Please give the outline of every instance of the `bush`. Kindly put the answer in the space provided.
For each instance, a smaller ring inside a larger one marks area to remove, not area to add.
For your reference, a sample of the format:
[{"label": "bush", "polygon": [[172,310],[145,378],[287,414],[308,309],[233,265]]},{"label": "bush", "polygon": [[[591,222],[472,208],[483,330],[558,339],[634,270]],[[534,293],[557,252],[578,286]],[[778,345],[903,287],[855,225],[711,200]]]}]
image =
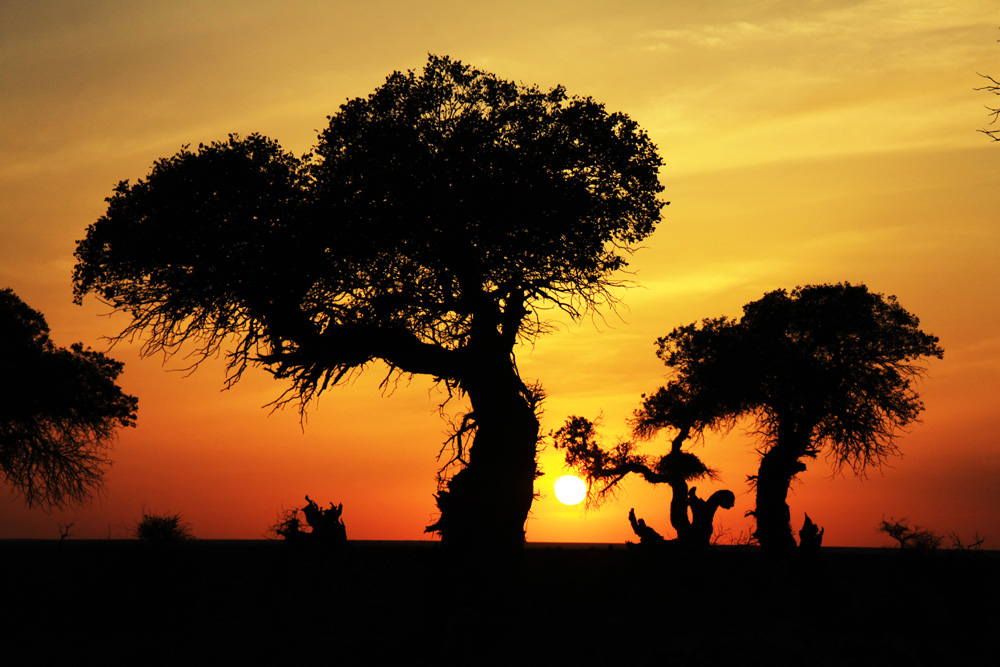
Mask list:
[{"label": "bush", "polygon": [[133,532],[136,538],[144,542],[152,544],[165,544],[194,539],[191,529],[191,524],[183,520],[182,514],[162,515],[149,513],[144,511],[141,519],[137,523]]},{"label": "bush", "polygon": [[956,532],[950,532],[949,537],[952,544],[951,549],[963,552],[976,551],[981,551],[986,540],[986,536],[981,536],[978,532],[974,534],[972,540],[968,542],[964,542]]},{"label": "bush", "polygon": [[944,538],[930,530],[924,529],[916,525],[911,525],[906,518],[898,519],[890,517],[888,519],[883,518],[878,530],[896,540],[900,549],[911,549],[923,551],[932,551],[938,549]]}]

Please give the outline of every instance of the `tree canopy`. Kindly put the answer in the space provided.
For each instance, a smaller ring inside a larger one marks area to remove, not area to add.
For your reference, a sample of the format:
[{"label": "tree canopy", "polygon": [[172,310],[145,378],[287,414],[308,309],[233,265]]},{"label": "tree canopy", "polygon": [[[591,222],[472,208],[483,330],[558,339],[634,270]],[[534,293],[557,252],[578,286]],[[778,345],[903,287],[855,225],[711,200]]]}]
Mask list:
[{"label": "tree canopy", "polygon": [[42,314],[30,308],[8,288],[0,291],[0,395],[0,469],[4,482],[23,496],[27,504],[60,507],[84,502],[101,489],[104,471],[109,464],[107,452],[118,428],[135,426],[137,399],[122,392],[115,382],[124,365],[78,343],[68,349],[56,347],[49,338],[49,329]]},{"label": "tree canopy", "polygon": [[544,327],[537,309],[556,306],[577,315],[609,298],[610,274],[626,265],[627,247],[649,235],[659,218],[658,158],[655,147],[633,121],[588,98],[570,98],[561,86],[546,92],[510,82],[451,60],[432,56],[423,72],[394,73],[372,95],[345,103],[323,132],[313,155],[298,159],[264,136],[236,137],[157,161],[146,179],[118,183],[105,214],[79,243],[74,277],[77,300],[92,291],[134,319],[123,335],[142,332],[150,349],[171,350],[188,340],[210,354],[232,333],[239,341],[229,352],[237,372],[254,360],[293,380],[303,399],[377,358],[402,371],[456,380],[476,358],[469,350],[475,329],[502,338],[508,351],[518,336],[531,337]]},{"label": "tree canopy", "polygon": [[[667,385],[648,397],[636,419],[647,432],[688,419],[695,430],[729,425],[744,415],[755,420],[755,431],[763,438],[761,466],[756,477],[758,537],[762,545],[793,544],[785,499],[791,479],[806,468],[801,458],[812,458],[825,451],[837,471],[845,466],[860,475],[899,452],[895,441],[903,428],[915,421],[924,407],[911,381],[922,373],[921,358],[944,356],[937,338],[919,330],[919,320],[900,306],[895,297],[870,292],[865,285],[842,284],[801,286],[791,292],[776,290],[747,305],[739,322],[720,317],[681,327],[658,340],[658,354],[673,374]],[[692,415],[674,408],[676,404],[697,406]]]},{"label": "tree canopy", "polygon": [[[611,113],[590,98],[570,97],[561,86],[547,91],[507,81],[445,57],[431,56],[422,72],[395,72],[369,96],[347,101],[330,120],[312,154],[296,158],[266,136],[236,137],[158,160],[145,180],[118,183],[105,215],[91,225],[76,251],[75,298],[92,292],[133,319],[121,336],[142,335],[146,352],[175,351],[185,343],[204,356],[225,349],[234,382],[249,364],[258,364],[291,384],[283,398],[303,402],[378,360],[397,372],[427,375],[470,397],[479,434],[492,418],[513,442],[531,440],[531,463],[516,466],[533,479],[537,418],[525,414],[519,435],[510,434],[513,415],[533,402],[513,363],[514,345],[545,331],[545,309],[560,309],[576,317],[612,299],[613,273],[625,266],[630,247],[650,234],[660,217],[659,155],[645,133],[623,113]],[[478,436],[473,449],[511,448],[509,444],[481,445]]]},{"label": "tree canopy", "polygon": [[919,330],[919,320],[901,307],[895,298],[869,292],[866,286],[845,284],[801,286],[790,293],[778,289],[744,307],[744,317],[738,321],[720,318],[680,327],[657,341],[659,357],[672,372],[671,382],[645,399],[636,419],[642,429],[677,426],[677,405],[702,405],[691,419],[696,429],[720,425],[740,415],[753,414],[760,430],[774,445],[782,428],[808,434],[813,447],[827,450],[835,466],[847,465],[859,474],[897,452],[894,441],[901,428],[914,421],[924,407],[910,381],[922,371],[918,360],[926,356],[942,357],[938,339]]}]

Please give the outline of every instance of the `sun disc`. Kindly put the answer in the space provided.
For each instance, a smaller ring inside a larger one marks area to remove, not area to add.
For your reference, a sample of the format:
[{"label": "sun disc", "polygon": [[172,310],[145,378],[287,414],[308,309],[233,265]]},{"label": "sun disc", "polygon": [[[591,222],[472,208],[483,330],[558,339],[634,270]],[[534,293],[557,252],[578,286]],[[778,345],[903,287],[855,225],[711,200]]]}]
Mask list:
[{"label": "sun disc", "polygon": [[554,484],[554,491],[557,499],[562,503],[568,505],[574,505],[578,504],[584,500],[587,494],[587,487],[585,482],[576,476],[570,475],[566,475],[557,479]]}]

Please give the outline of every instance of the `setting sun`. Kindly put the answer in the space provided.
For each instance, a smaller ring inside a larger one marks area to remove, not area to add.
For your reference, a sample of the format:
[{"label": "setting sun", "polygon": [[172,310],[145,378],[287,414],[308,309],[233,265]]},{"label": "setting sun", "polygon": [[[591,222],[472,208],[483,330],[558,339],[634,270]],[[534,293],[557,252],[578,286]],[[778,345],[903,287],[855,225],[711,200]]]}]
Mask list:
[{"label": "setting sun", "polygon": [[557,499],[562,503],[566,505],[576,505],[583,501],[587,494],[587,487],[585,482],[576,476],[570,475],[566,475],[557,479],[554,484],[554,491]]}]

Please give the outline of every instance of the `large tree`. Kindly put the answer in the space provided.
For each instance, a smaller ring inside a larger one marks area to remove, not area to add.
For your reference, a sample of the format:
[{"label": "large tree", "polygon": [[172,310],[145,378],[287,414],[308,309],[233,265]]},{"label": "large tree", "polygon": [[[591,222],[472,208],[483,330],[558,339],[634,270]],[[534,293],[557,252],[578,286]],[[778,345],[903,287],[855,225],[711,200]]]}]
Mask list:
[{"label": "large tree", "polygon": [[756,483],[756,537],[764,549],[782,554],[797,546],[790,525],[787,494],[791,480],[806,469],[806,461],[825,451],[837,471],[845,466],[860,475],[898,453],[896,439],[902,428],[916,420],[923,406],[911,383],[922,371],[921,358],[944,356],[937,338],[919,330],[919,320],[900,306],[894,297],[870,292],[863,284],[809,285],[792,291],[776,290],[745,306],[740,321],[719,318],[681,327],[658,341],[658,354],[674,375],[663,393],[679,387],[718,404],[701,426],[730,425],[741,416],[751,416],[763,441]]},{"label": "large tree", "polygon": [[121,336],[143,335],[146,352],[175,351],[186,343],[204,356],[225,348],[234,382],[249,364],[259,364],[290,385],[283,399],[308,399],[379,360],[393,373],[427,375],[467,398],[471,407],[453,441],[459,469],[438,492],[439,520],[433,527],[446,543],[520,546],[536,478],[537,392],[522,381],[515,360],[515,346],[545,331],[545,309],[559,309],[577,317],[610,301],[615,272],[625,266],[628,248],[651,233],[660,216],[657,151],[634,121],[588,98],[569,97],[561,86],[547,92],[508,81],[450,59],[431,56],[423,71],[395,72],[368,97],[348,101],[331,117],[312,155],[297,159],[263,136],[236,137],[157,161],[146,179],[118,184],[104,216],[91,225],[77,249],[75,287],[78,300],[90,291],[132,318]]},{"label": "large tree", "polygon": [[23,496],[29,507],[38,504],[50,507],[79,504],[89,499],[102,488],[104,471],[109,463],[107,452],[118,428],[135,426],[137,399],[122,392],[115,382],[124,365],[78,343],[67,349],[53,345],[44,316],[29,307],[8,288],[0,292],[0,470],[4,483]]}]

